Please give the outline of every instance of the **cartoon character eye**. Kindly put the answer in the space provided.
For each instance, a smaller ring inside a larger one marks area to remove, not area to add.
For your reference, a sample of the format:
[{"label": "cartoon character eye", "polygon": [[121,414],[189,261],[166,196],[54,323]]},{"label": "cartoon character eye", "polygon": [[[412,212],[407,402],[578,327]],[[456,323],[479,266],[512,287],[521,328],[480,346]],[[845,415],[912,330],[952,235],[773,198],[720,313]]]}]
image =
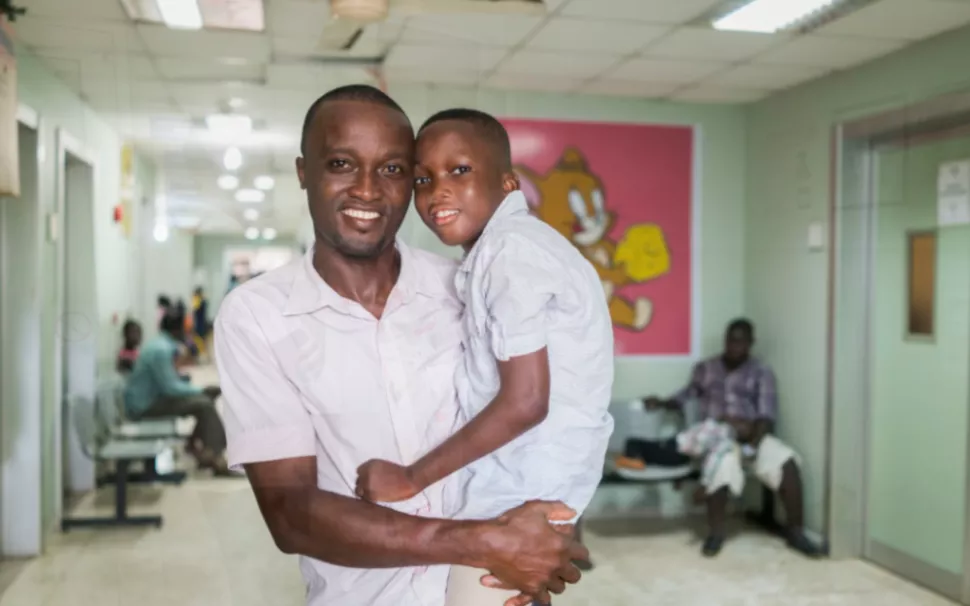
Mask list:
[{"label": "cartoon character eye", "polygon": [[588,218],[589,215],[586,202],[581,192],[577,190],[573,189],[568,192],[568,199],[569,205],[574,214],[579,218]]},{"label": "cartoon character eye", "polygon": [[597,215],[602,215],[605,210],[605,201],[603,193],[601,189],[594,189],[591,196],[594,208]]}]

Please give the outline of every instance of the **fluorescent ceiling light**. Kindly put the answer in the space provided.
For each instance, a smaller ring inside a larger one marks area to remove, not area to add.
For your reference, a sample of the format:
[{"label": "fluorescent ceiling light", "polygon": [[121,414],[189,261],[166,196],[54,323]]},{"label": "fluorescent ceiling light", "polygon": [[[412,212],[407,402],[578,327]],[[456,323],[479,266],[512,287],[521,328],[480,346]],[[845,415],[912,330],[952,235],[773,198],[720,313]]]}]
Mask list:
[{"label": "fluorescent ceiling light", "polygon": [[225,174],[227,175],[222,175],[218,178],[217,183],[220,189],[227,190],[233,190],[237,188],[239,184],[239,180],[235,175]]},{"label": "fluorescent ceiling light", "polygon": [[243,162],[242,152],[237,147],[231,147],[224,153],[223,164],[227,170],[234,171],[240,168]]},{"label": "fluorescent ceiling light", "polygon": [[249,134],[252,130],[252,119],[248,116],[240,114],[214,114],[206,117],[206,123],[209,130],[212,134],[222,137],[240,137]]},{"label": "fluorescent ceiling light", "polygon": [[242,98],[236,97],[232,97],[227,101],[228,106],[232,109],[239,109],[245,106],[245,102]]},{"label": "fluorescent ceiling light", "polygon": [[254,221],[258,220],[259,216],[258,210],[250,208],[245,210],[243,214],[244,218],[248,221]]},{"label": "fluorescent ceiling light", "polygon": [[260,230],[256,227],[250,227],[245,230],[245,235],[246,239],[253,240],[259,239],[260,234]]},{"label": "fluorescent ceiling light", "polygon": [[251,189],[241,189],[236,191],[235,198],[239,203],[262,203],[265,199],[265,193],[259,190]]},{"label": "fluorescent ceiling light", "polygon": [[254,185],[257,189],[261,190],[268,191],[273,189],[275,185],[275,179],[271,176],[265,175],[261,175],[256,177],[254,181]]},{"label": "fluorescent ceiling light", "polygon": [[270,241],[276,239],[277,233],[275,229],[268,227],[262,231],[263,239]]},{"label": "fluorescent ceiling light", "polygon": [[842,0],[755,0],[716,20],[712,24],[715,29],[764,33],[773,33],[787,28],[812,16],[836,3]]},{"label": "fluorescent ceiling light", "polygon": [[157,6],[163,21],[169,28],[178,29],[200,29],[204,26],[202,16],[197,0],[156,0]]}]

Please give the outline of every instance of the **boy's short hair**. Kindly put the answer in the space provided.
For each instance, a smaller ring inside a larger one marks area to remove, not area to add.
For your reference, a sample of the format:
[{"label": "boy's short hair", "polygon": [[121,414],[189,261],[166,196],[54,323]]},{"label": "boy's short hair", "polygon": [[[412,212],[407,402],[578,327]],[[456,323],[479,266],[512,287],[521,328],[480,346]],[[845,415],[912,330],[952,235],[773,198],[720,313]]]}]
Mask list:
[{"label": "boy's short hair", "polygon": [[489,114],[475,109],[455,108],[438,112],[426,120],[418,131],[418,135],[427,128],[435,123],[451,120],[465,122],[471,125],[480,131],[498,159],[501,170],[508,171],[512,169],[511,146],[509,136],[505,128],[496,118]]}]

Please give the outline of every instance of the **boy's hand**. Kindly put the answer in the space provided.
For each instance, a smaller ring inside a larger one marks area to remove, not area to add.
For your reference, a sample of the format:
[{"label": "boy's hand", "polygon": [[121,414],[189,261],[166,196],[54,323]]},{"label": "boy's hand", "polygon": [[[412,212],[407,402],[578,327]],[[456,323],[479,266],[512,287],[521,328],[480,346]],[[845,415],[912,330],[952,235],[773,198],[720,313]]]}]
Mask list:
[{"label": "boy's hand", "polygon": [[358,497],[373,502],[395,502],[408,500],[421,492],[423,488],[416,483],[408,468],[385,460],[373,459],[359,466],[357,483],[355,492]]}]

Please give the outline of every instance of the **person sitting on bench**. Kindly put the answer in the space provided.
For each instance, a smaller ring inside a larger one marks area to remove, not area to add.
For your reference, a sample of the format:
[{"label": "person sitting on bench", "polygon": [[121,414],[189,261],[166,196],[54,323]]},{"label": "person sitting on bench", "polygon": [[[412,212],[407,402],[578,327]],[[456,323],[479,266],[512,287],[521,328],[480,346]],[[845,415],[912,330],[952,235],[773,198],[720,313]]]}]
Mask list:
[{"label": "person sitting on bench", "polygon": [[726,514],[730,494],[741,496],[745,480],[742,459],[753,460],[754,473],[763,484],[779,495],[787,513],[787,541],[789,546],[809,556],[821,556],[821,549],[805,536],[803,528],[803,488],[797,455],[789,446],[770,434],[777,412],[775,377],[771,369],[749,354],[754,341],[754,328],[750,320],[738,319],[730,324],[726,333],[724,353],[700,363],[694,369],[690,384],[667,401],[652,397],[644,399],[647,409],[668,408],[677,409],[693,398],[699,402],[701,421],[672,439],[664,441],[628,440],[624,455],[616,460],[617,466],[636,469],[649,465],[678,468],[698,458],[702,461],[701,482],[708,512],[709,534],[703,545],[703,553],[710,557],[718,555],[724,543]]},{"label": "person sitting on bench", "polygon": [[133,420],[167,417],[193,416],[197,422],[185,449],[196,458],[200,468],[213,470],[216,476],[230,475],[225,457],[226,441],[225,429],[214,404],[221,393],[220,387],[208,387],[201,389],[181,379],[176,369],[175,356],[183,336],[183,317],[171,311],[160,320],[160,334],[144,344],[125,387],[124,400],[127,417]]}]

